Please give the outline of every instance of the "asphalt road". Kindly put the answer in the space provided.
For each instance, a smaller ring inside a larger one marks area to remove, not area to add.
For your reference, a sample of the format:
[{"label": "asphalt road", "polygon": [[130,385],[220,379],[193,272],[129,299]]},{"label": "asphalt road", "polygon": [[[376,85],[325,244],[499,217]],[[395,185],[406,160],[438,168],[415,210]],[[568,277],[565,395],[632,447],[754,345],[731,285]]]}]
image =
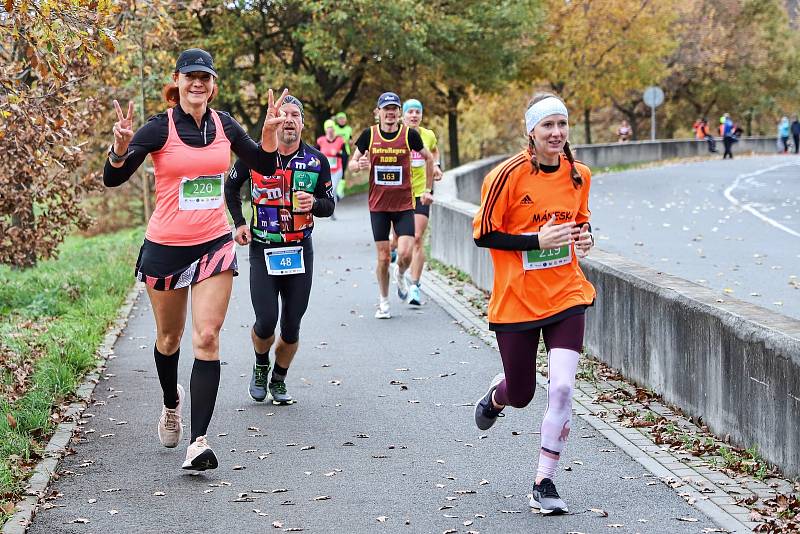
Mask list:
[{"label": "asphalt road", "polygon": [[761,156],[680,164],[599,175],[594,179],[590,203],[593,225],[601,248],[654,268],[718,290],[722,294],[752,302],[779,313],[800,319],[800,156]]},{"label": "asphalt road", "polygon": [[[180,469],[189,437],[176,449],[161,448],[155,435],[161,397],[152,357],[154,325],[148,300],[142,295],[118,344],[105,376],[95,390],[96,405],[87,410],[84,438],[61,464],[61,474],[51,489],[57,496],[35,517],[30,533],[95,533],[280,532],[290,529],[327,533],[382,532],[588,532],[696,533],[715,526],[674,491],[654,477],[577,417],[556,481],[573,514],[546,518],[530,512],[527,501],[535,471],[539,425],[546,397],[540,390],[527,410],[512,410],[488,433],[474,428],[472,404],[501,366],[498,353],[462,329],[432,300],[416,311],[393,301],[394,319],[374,320],[377,286],[373,276],[374,252],[364,197],[344,201],[336,221],[320,221],[315,232],[315,286],[301,334],[302,346],[286,382],[298,402],[288,408],[254,403],[246,395],[252,355],[248,332],[253,318],[249,300],[247,255],[240,249],[241,274],[235,281],[233,298],[221,339],[223,371],[216,412],[208,436],[220,459],[220,469],[196,476]],[[189,335],[184,337],[179,380],[188,386],[191,363]]]}]

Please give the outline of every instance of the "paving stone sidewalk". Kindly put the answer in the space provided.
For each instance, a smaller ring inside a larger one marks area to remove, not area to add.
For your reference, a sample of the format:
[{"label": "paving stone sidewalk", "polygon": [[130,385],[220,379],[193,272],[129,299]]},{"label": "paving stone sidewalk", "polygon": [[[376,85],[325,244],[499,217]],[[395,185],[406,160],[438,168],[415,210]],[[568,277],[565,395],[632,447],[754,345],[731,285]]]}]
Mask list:
[{"label": "paving stone sidewalk", "polygon": [[[473,404],[501,367],[498,353],[451,316],[459,311],[447,299],[447,286],[431,277],[424,306],[416,310],[392,300],[394,318],[383,322],[373,318],[378,287],[374,279],[374,254],[365,197],[354,197],[339,205],[336,221],[320,220],[314,233],[315,279],[310,306],[301,331],[301,348],[286,382],[298,402],[288,408],[252,402],[246,392],[252,358],[249,330],[253,318],[249,298],[247,253],[238,249],[241,268],[221,339],[222,381],[208,439],[222,462],[218,470],[195,476],[180,469],[188,439],[176,449],[161,448],[155,433],[161,398],[152,357],[154,325],[147,297],[140,296],[84,418],[83,431],[73,444],[74,453],[63,459],[49,499],[32,522],[31,533],[230,532],[457,532],[593,532],[691,533],[720,532],[719,517],[712,519],[643,465],[644,442],[619,440],[603,426],[592,424],[588,408],[579,404],[573,428],[556,482],[573,513],[562,517],[544,517],[530,512],[527,502],[535,470],[539,425],[547,397],[541,388],[527,410],[511,410],[490,432],[479,432],[472,421]],[[180,382],[188,386],[192,348],[187,334],[182,347]]]}]

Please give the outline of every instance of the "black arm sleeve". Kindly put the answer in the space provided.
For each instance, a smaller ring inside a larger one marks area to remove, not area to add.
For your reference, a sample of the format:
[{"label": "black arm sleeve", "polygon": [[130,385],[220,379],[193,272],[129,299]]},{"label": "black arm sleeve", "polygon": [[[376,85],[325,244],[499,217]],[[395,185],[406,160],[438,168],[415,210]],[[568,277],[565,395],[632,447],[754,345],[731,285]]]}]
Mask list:
[{"label": "black arm sleeve", "polygon": [[125,161],[123,166],[119,168],[113,167],[108,159],[106,159],[103,175],[103,182],[106,187],[116,187],[121,185],[129,179],[144,161],[148,154],[160,150],[164,145],[168,137],[168,120],[165,114],[158,114],[147,121],[135,134],[129,146],[130,155]]},{"label": "black arm sleeve", "polygon": [[477,246],[483,248],[491,248],[501,250],[519,251],[536,250],[540,250],[538,235],[514,235],[498,231],[492,231],[474,240]]},{"label": "black arm sleeve", "polygon": [[251,179],[251,171],[241,160],[237,160],[228,175],[224,188],[226,204],[233,220],[236,228],[241,226],[247,224],[242,211],[242,207],[241,188],[243,184]]},{"label": "black arm sleeve", "polygon": [[422,139],[418,131],[413,129],[409,129],[408,136],[409,147],[413,150],[417,152],[421,152],[425,147]]},{"label": "black arm sleeve", "polygon": [[363,130],[355,144],[356,148],[363,154],[369,149],[370,139],[370,127]]},{"label": "black arm sleeve", "polygon": [[314,201],[312,209],[312,215],[316,217],[330,217],[333,213],[335,208],[334,193],[332,187],[332,182],[329,163],[325,157],[320,157],[321,169],[314,192]]},{"label": "black arm sleeve", "polygon": [[277,165],[277,151],[269,153],[264,151],[259,144],[252,139],[236,120],[226,113],[219,113],[226,135],[231,143],[231,150],[250,168],[265,176],[274,175]]}]

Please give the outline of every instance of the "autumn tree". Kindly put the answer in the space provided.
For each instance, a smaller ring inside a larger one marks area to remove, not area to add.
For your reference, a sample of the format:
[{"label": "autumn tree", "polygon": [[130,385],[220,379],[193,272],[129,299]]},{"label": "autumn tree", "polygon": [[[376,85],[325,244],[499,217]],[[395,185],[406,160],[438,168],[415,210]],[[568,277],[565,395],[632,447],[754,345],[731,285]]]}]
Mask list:
[{"label": "autumn tree", "polygon": [[208,49],[214,56],[222,87],[217,106],[234,112],[250,132],[257,133],[264,118],[267,88],[289,87],[305,104],[307,120],[321,133],[322,123],[337,111],[348,108],[356,101],[363,83],[372,71],[395,72],[427,53],[424,48],[426,25],[417,23],[419,1],[399,0],[387,3],[377,0],[355,0],[348,2],[325,0],[313,2],[294,0],[277,1],[269,0],[196,0],[188,3],[189,20],[180,30],[183,40]]},{"label": "autumn tree", "polygon": [[537,23],[540,14],[537,8],[539,2],[532,0],[436,0],[424,3],[430,23],[426,44],[431,56],[418,74],[428,81],[435,95],[442,101],[447,117],[450,167],[458,166],[461,162],[459,147],[459,104],[471,93],[486,93],[501,90],[519,75],[519,66],[533,50],[530,44],[539,31]]},{"label": "autumn tree", "polygon": [[673,28],[680,45],[669,59],[670,74],[665,80],[665,87],[670,97],[670,119],[674,126],[680,121],[689,121],[698,116],[719,115],[728,110],[747,126],[746,133],[750,135],[752,128],[750,122],[762,115],[768,126],[768,132],[772,135],[775,119],[795,105],[800,86],[800,42],[796,30],[792,30],[786,6],[778,0],[696,0],[679,8],[680,17]]},{"label": "autumn tree", "polygon": [[79,206],[79,198],[92,184],[91,176],[75,174],[85,159],[86,138],[93,134],[100,109],[96,97],[81,94],[81,85],[96,73],[103,53],[113,49],[112,3],[107,0],[74,0],[67,2],[56,0],[5,0],[0,16],[0,151],[3,155],[3,164],[0,168],[0,262],[20,267],[31,267],[39,259],[54,255],[60,242],[75,226],[82,227],[88,223],[89,217]]},{"label": "autumn tree", "polygon": [[[644,88],[657,82],[668,72],[664,62],[676,45],[668,30],[675,15],[672,3],[650,0],[579,0],[568,2],[561,0],[546,0],[546,13],[542,24],[545,36],[536,45],[530,61],[524,72],[532,78],[546,83],[550,89],[564,98],[570,108],[580,110],[583,116],[585,143],[592,143],[591,114],[593,109],[622,101],[631,94],[640,94]],[[635,121],[630,121],[636,134]]]}]

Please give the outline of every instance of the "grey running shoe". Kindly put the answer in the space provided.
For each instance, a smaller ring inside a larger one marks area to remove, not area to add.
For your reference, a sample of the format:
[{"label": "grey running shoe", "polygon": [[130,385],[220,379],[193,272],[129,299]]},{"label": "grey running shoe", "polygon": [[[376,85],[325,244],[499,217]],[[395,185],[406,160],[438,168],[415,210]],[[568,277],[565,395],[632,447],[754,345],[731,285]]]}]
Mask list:
[{"label": "grey running shoe", "polygon": [[552,480],[548,478],[544,478],[539,484],[534,484],[530,501],[530,506],[539,513],[546,515],[558,515],[568,513],[568,509],[566,504],[560,497]]},{"label": "grey running shoe", "polygon": [[293,398],[287,392],[285,381],[271,381],[269,384],[269,392],[274,405],[287,405],[293,403]]},{"label": "grey running shoe", "polygon": [[495,422],[498,417],[505,417],[501,410],[496,410],[491,399],[493,393],[499,384],[505,377],[502,372],[494,377],[487,392],[475,403],[475,422],[480,430],[488,430]]},{"label": "grey running shoe", "polygon": [[209,469],[216,469],[218,466],[218,461],[216,456],[206,441],[206,436],[199,436],[187,449],[186,459],[181,467],[184,469],[198,471],[203,471]]},{"label": "grey running shoe", "polygon": [[409,294],[408,305],[418,306],[422,305],[421,304],[421,295],[420,288],[416,284],[412,284],[409,289]]},{"label": "grey running shoe", "polygon": [[177,385],[178,403],[175,409],[171,409],[164,406],[162,408],[162,413],[158,423],[158,436],[161,443],[164,447],[173,448],[177,446],[182,437],[182,422],[181,413],[182,405],[185,395],[184,389],[180,384]]},{"label": "grey running shoe", "polygon": [[270,371],[271,365],[263,365],[254,364],[249,387],[249,394],[252,399],[257,402],[263,402],[267,396],[267,392],[268,376]]}]

